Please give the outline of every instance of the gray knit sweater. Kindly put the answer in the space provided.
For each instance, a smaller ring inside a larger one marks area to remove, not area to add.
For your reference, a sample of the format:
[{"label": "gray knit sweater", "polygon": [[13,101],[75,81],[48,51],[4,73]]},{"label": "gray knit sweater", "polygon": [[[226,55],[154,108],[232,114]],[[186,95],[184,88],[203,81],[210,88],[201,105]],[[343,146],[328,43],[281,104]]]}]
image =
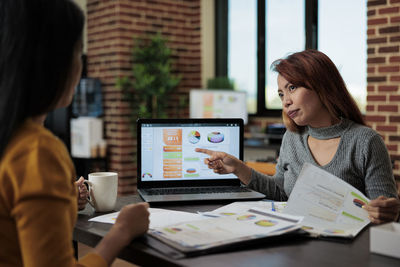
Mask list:
[{"label": "gray knit sweater", "polygon": [[[325,170],[350,184],[362,192],[371,199],[374,199],[381,195],[388,197],[397,197],[395,182],[390,159],[385,145],[379,134],[370,128],[355,123],[346,119],[342,119],[340,123],[326,128],[315,128],[307,127],[302,134],[287,131],[283,138],[275,175],[271,177],[257,172],[253,170],[249,187],[257,191],[264,193],[268,199],[286,201],[292,190],[303,165],[306,162],[310,163]],[[307,141],[309,135],[318,139],[328,139],[337,137],[341,138],[338,148],[331,162],[323,166],[319,166],[314,159],[309,149]]]}]

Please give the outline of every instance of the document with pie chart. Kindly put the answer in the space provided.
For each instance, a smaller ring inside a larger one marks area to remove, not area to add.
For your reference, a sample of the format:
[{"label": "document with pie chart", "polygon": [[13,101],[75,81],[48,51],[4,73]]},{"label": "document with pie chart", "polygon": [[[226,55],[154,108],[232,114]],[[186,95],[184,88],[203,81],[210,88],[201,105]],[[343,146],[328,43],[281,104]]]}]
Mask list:
[{"label": "document with pie chart", "polygon": [[311,164],[305,163],[290,196],[286,207],[283,212],[292,215],[304,216],[303,225],[303,229],[317,236],[328,236],[353,238],[369,223],[368,214],[362,207],[370,201],[363,193],[341,179]]},{"label": "document with pie chart", "polygon": [[210,248],[223,246],[227,244],[237,243],[284,234],[299,229],[302,218],[301,216],[294,216],[253,208],[253,209],[236,213],[227,213],[217,217],[212,217],[205,219],[189,221],[156,228],[148,230],[150,235],[182,251],[193,251],[204,250]]}]

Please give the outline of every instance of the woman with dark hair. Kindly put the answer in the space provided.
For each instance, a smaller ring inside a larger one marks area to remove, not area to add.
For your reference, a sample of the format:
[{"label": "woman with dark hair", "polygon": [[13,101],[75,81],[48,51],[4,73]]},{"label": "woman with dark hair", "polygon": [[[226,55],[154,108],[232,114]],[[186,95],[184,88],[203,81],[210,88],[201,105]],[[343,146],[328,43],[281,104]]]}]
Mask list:
[{"label": "woman with dark hair", "polygon": [[72,233],[77,214],[77,189],[74,183],[75,171],[67,150],[61,141],[44,128],[43,124],[47,113],[57,108],[69,105],[81,73],[82,34],[84,19],[82,11],[70,0],[0,0],[0,190],[0,265],[17,266],[109,266],[122,248],[129,244],[132,239],[146,232],[149,224],[148,204],[127,205],[121,211],[115,224],[94,250],[78,262],[75,261],[72,245]]},{"label": "woman with dark hair", "polygon": [[365,125],[363,118],[355,102],[349,93],[339,72],[332,61],[324,53],[314,50],[306,50],[291,55],[286,58],[275,61],[271,67],[278,73],[278,93],[282,101],[283,111],[283,120],[287,129],[283,138],[275,175],[271,177],[257,172],[238,159],[229,154],[203,149],[196,149],[197,152],[207,153],[210,157],[204,161],[214,172],[222,174],[233,173],[247,186],[263,193],[270,199],[282,201],[287,200],[295,184],[304,163],[310,163],[323,169],[342,179],[367,195],[372,201],[363,207],[368,211],[372,223],[381,223],[398,219],[400,203],[398,198],[390,159],[385,145],[379,134]]}]

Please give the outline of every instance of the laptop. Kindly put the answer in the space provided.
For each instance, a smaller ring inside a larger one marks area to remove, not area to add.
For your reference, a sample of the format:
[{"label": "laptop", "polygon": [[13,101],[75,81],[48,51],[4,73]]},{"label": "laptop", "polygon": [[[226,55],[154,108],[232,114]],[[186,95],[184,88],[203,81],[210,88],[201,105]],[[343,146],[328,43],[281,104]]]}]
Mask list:
[{"label": "laptop", "polygon": [[233,174],[216,174],[203,162],[208,155],[194,151],[197,147],[226,152],[242,160],[243,156],[243,119],[138,119],[137,124],[137,137],[138,141],[137,150],[137,164],[138,178],[137,185],[140,196],[147,202],[165,202],[211,200],[249,200],[261,199],[266,196],[243,186],[237,176]]}]

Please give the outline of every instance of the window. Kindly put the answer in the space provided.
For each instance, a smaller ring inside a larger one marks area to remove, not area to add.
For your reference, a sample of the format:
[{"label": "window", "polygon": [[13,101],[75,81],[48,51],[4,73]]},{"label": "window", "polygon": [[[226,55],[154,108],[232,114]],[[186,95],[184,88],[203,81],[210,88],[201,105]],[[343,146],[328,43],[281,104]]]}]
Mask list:
[{"label": "window", "polygon": [[265,52],[265,59],[266,64],[265,68],[266,72],[265,87],[265,105],[266,109],[281,109],[282,105],[277,92],[277,73],[270,71],[270,67],[273,62],[292,53],[304,50],[305,46],[305,14],[304,9],[305,7],[304,0],[267,0],[265,10],[266,31]]},{"label": "window", "polygon": [[[270,71],[270,66],[273,61],[286,56],[291,53],[310,48],[318,49],[328,55],[336,65],[344,78],[350,92],[356,100],[361,110],[365,112],[366,100],[366,0],[356,0],[352,1],[342,0],[252,0],[248,1],[238,0],[227,0],[227,34],[226,38],[228,55],[224,60],[228,76],[234,80],[238,89],[247,91],[249,114],[265,116],[280,116],[281,103],[277,95],[276,74]],[[221,41],[216,35],[217,43]],[[217,62],[217,66],[221,66],[221,62]],[[219,4],[224,0],[218,0]]]},{"label": "window", "polygon": [[232,78],[234,81],[236,89],[247,92],[247,108],[249,113],[256,113],[257,109],[257,0],[249,0],[245,1],[241,0],[229,0],[228,26],[228,77]]},{"label": "window", "polygon": [[[367,19],[366,0],[337,0],[333,1],[329,0],[319,0],[318,7],[318,49],[322,52],[328,55],[338,68],[350,92],[355,99],[362,112],[365,113],[366,105],[366,93],[367,95],[366,84],[367,68],[366,64],[367,52],[367,46],[366,42],[367,38]],[[340,19],[337,18],[340,13]]]}]

